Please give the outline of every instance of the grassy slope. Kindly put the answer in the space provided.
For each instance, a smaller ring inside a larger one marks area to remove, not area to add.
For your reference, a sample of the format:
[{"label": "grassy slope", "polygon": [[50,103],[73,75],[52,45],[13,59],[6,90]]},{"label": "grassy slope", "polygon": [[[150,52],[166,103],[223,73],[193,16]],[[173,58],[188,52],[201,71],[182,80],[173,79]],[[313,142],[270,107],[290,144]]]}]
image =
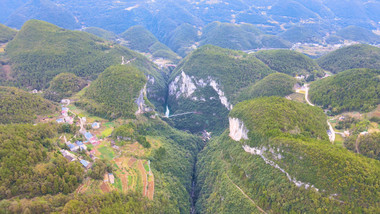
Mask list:
[{"label": "grassy slope", "polygon": [[313,83],[310,88],[310,97],[311,101],[326,108],[330,109],[335,113],[346,111],[352,111],[357,110],[367,112],[373,110],[380,102],[380,78],[379,80],[380,70],[360,69],[352,69],[340,73],[334,76],[323,79]]},{"label": "grassy slope", "polygon": [[317,62],[324,70],[330,71],[334,73],[338,73],[349,69],[358,68],[365,68],[380,69],[380,48],[368,45],[360,44],[362,45],[354,45],[342,48],[332,52],[318,59]]}]

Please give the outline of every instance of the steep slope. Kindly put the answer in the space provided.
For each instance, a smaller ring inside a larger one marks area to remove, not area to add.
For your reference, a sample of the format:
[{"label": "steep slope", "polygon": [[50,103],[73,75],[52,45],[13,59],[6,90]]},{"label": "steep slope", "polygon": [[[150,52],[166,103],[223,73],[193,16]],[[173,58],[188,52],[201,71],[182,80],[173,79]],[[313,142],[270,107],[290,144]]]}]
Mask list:
[{"label": "steep slope", "polygon": [[239,90],[263,78],[273,72],[264,63],[252,56],[239,51],[235,51],[208,45],[198,49],[184,59],[172,73],[170,77],[169,83],[168,106],[170,110],[170,115],[190,113],[172,118],[177,128],[186,129],[195,132],[204,130],[221,131],[227,124],[227,112],[233,108],[231,104],[238,94]]},{"label": "steep slope", "polygon": [[293,88],[296,83],[296,79],[288,75],[280,73],[274,73],[267,76],[261,80],[254,84],[244,89],[243,88],[235,102],[240,102],[246,100],[253,99],[259,97],[278,96],[283,97],[292,93],[293,93]]},{"label": "steep slope", "polygon": [[[380,202],[378,198],[376,189],[379,182],[377,178],[380,174],[380,165],[378,161],[356,155],[343,148],[332,145],[328,142],[326,117],[319,108],[287,100],[283,98],[270,97],[256,99],[240,103],[230,112],[230,130],[226,130],[222,135],[208,144],[201,154],[197,166],[198,189],[197,208],[200,213],[277,213],[306,212],[315,213],[323,210],[330,213],[353,212],[376,212]],[[353,187],[359,191],[352,191]]]},{"label": "steep slope", "polygon": [[334,113],[338,113],[344,111],[359,111],[368,112],[375,108],[380,102],[380,70],[360,69],[352,69],[340,73],[334,76],[317,81],[312,84],[310,88],[310,98],[313,103],[329,109]]},{"label": "steep slope", "polygon": [[96,78],[98,74],[104,71],[107,67],[121,63],[134,65],[143,71],[149,80],[147,87],[148,98],[159,108],[162,110],[165,96],[165,82],[157,67],[145,57],[128,49],[104,40],[100,38],[84,32],[72,31],[66,30],[42,21],[32,20],[26,23],[18,33],[13,41],[8,44],[6,51],[10,58],[14,72],[13,76],[16,80],[17,84],[27,87],[41,89],[47,88],[50,81],[57,75],[61,73],[73,73],[79,77],[92,80]]},{"label": "steep slope", "polygon": [[361,44],[359,45],[354,45],[346,47],[341,48],[326,55],[318,59],[317,58],[317,62],[324,70],[330,71],[334,73],[338,73],[349,69],[358,68],[363,68],[380,69],[380,48],[368,45]]},{"label": "steep slope", "polygon": [[45,115],[53,113],[55,110],[56,106],[52,103],[44,99],[37,95],[32,94],[16,88],[10,87],[0,87],[0,124],[19,123],[30,123],[34,122],[38,115]]},{"label": "steep slope", "polygon": [[17,31],[2,24],[0,24],[0,43],[5,43],[13,39],[17,32]]},{"label": "steep slope", "polygon": [[262,61],[272,69],[279,72],[287,74],[293,76],[301,75],[308,76],[312,75],[323,76],[324,72],[318,65],[318,64],[308,57],[302,54],[295,51],[287,50],[267,50],[263,51],[260,51],[255,54],[256,57]]},{"label": "steep slope", "polygon": [[31,19],[36,19],[46,21],[52,23],[56,25],[64,28],[71,29],[79,28],[80,26],[73,15],[61,5],[58,5],[52,1],[46,0],[31,0],[27,2],[27,3],[20,7],[9,16],[6,21],[5,24],[11,27],[17,28],[21,28],[25,22]]},{"label": "steep slope", "polygon": [[87,84],[87,82],[82,79],[71,73],[61,73],[54,77],[50,84],[49,88],[44,92],[44,96],[45,98],[50,100],[57,101],[57,102],[64,98],[67,98],[78,92],[84,88]]},{"label": "steep slope", "polygon": [[147,80],[143,73],[143,72],[132,66],[116,65],[108,68],[102,73],[99,76],[88,88],[85,93],[85,98],[76,103],[76,105],[80,106],[92,113],[101,117],[113,119],[121,117],[132,118],[135,116],[135,112],[138,110],[138,106],[135,100],[140,96],[140,90],[143,97],[143,93]]}]

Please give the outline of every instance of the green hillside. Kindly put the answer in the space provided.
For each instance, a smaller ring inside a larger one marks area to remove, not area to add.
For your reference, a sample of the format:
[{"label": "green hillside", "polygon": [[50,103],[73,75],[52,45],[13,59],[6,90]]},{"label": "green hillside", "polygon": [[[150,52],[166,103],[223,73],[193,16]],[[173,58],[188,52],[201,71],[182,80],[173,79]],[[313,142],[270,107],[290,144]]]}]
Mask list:
[{"label": "green hillside", "polygon": [[308,57],[302,54],[295,51],[287,50],[267,50],[263,51],[260,51],[255,54],[255,56],[266,64],[272,69],[279,72],[287,74],[292,76],[301,75],[307,76],[312,75],[323,76],[324,72],[318,65],[318,64]]},{"label": "green hillside", "polygon": [[293,93],[293,88],[296,83],[296,79],[288,75],[280,73],[274,73],[267,76],[261,80],[254,84],[242,90],[237,99],[237,103],[244,100],[253,99],[258,97],[277,96],[283,97],[292,93]]},{"label": "green hillside", "polygon": [[126,46],[131,49],[134,50],[145,53],[150,53],[155,58],[162,58],[171,60],[173,62],[177,63],[179,59],[176,53],[175,53],[169,48],[165,45],[158,41],[158,39],[149,31],[142,26],[133,26],[119,36],[126,41]]},{"label": "green hillside", "polygon": [[198,49],[184,59],[171,74],[169,82],[169,92],[168,103],[171,115],[189,112],[196,112],[196,114],[190,114],[172,118],[178,128],[185,129],[197,132],[206,129],[216,130],[220,131],[226,127],[228,110],[231,109],[231,104],[238,95],[240,89],[244,88],[274,72],[262,62],[253,56],[240,51],[236,51],[208,45]]},{"label": "green hillside", "polygon": [[19,29],[22,27],[24,23],[31,19],[36,19],[46,21],[54,24],[61,27],[69,29],[73,29],[80,28],[80,24],[79,24],[74,16],[71,12],[61,5],[57,5],[55,1],[47,0],[30,0],[22,4],[9,16],[7,18],[5,22],[6,25],[12,27]]},{"label": "green hillside", "polygon": [[143,73],[136,68],[131,66],[118,65],[107,68],[104,72],[99,75],[98,79],[93,82],[88,88],[85,93],[85,99],[80,100],[75,104],[96,115],[106,118],[114,119],[121,117],[125,117],[129,118],[134,117],[137,107],[135,101],[144,87],[147,81],[147,80]]},{"label": "green hillside", "polygon": [[198,29],[193,26],[187,23],[184,23],[171,32],[165,42],[169,47],[179,55],[183,57],[184,57],[190,53],[193,49],[193,45],[198,41]]},{"label": "green hillside", "polygon": [[125,63],[129,62],[143,71],[151,80],[147,87],[149,90],[148,98],[157,106],[161,108],[164,102],[165,92],[165,83],[157,67],[145,57],[121,46],[117,45],[85,32],[73,31],[66,30],[42,21],[33,20],[26,22],[13,41],[8,44],[6,51],[10,58],[14,72],[14,77],[17,84],[31,88],[44,89],[48,87],[51,80],[57,75],[61,73],[73,73],[79,77],[84,77],[93,81],[102,72],[111,65],[121,64],[123,56]]},{"label": "green hillside", "polygon": [[87,85],[87,82],[73,74],[74,73],[61,73],[56,76],[53,79],[50,83],[50,85],[48,89],[44,92],[44,96],[45,98],[50,100],[57,101],[57,102],[64,98],[67,98],[71,96],[75,93],[80,91],[82,89]]},{"label": "green hillside", "polygon": [[93,27],[88,27],[83,30],[83,31],[87,32],[104,39],[106,40],[113,41],[117,39],[117,38],[116,34],[110,31],[105,30],[101,28]]},{"label": "green hillside", "polygon": [[0,24],[0,43],[5,43],[13,39],[17,32],[17,31],[2,24]]},{"label": "green hillside", "polygon": [[58,148],[53,140],[56,136],[59,128],[56,124],[43,124],[33,125],[20,124],[18,125],[0,125],[0,159],[1,163],[0,168],[0,200],[4,199],[8,199],[16,196],[29,197],[39,196],[49,194],[54,195],[60,192],[66,194],[73,192],[83,180],[83,175],[84,171],[79,162],[69,162],[58,152]]},{"label": "green hillside", "polygon": [[53,113],[56,109],[56,106],[52,103],[42,98],[38,95],[35,95],[17,88],[9,87],[0,87],[0,124],[19,123],[31,123],[36,120],[38,115],[45,115]]},{"label": "green hillside", "polygon": [[[345,147],[353,152],[357,152],[356,147],[359,151],[359,153],[367,157],[372,158],[378,160],[380,160],[380,132],[376,132],[378,133],[373,133],[362,136],[359,136],[355,135],[351,136],[345,140],[344,145]],[[357,147],[355,146],[358,145]]]},{"label": "green hillside", "polygon": [[135,26],[130,28],[121,34],[120,33],[120,37],[127,41],[127,47],[131,49],[146,53],[149,52],[149,47],[151,47],[154,43],[158,42],[158,39],[149,31],[142,26]]},{"label": "green hillside", "polygon": [[256,99],[240,103],[230,112],[230,117],[239,118],[244,124],[248,131],[248,139],[237,142],[231,139],[227,130],[219,137],[210,142],[199,156],[197,179],[198,192],[197,208],[200,213],[316,213],[321,212],[334,213],[359,212],[370,213],[377,212],[380,201],[376,189],[379,184],[380,168],[379,162],[352,153],[343,148],[332,145],[328,143],[326,117],[319,108],[287,100],[283,98],[270,97]]},{"label": "green hillside", "polygon": [[290,47],[288,42],[276,36],[272,36],[266,35],[253,25],[249,24],[239,24],[241,25],[234,24],[217,22],[213,22],[205,27],[202,32],[202,35],[200,39],[200,45],[204,45],[209,44],[225,48],[237,50],[249,50],[261,48],[263,47],[268,48],[286,48]]},{"label": "green hillside", "polygon": [[337,35],[345,39],[349,40],[362,42],[366,43],[375,44],[380,43],[380,36],[367,29],[361,27],[353,26],[349,26],[347,27],[342,29],[337,32]]},{"label": "green hillside", "polygon": [[322,106],[324,108],[329,108],[334,113],[338,113],[344,111],[359,111],[368,112],[375,108],[380,102],[380,70],[360,69],[352,69],[340,73],[334,76],[330,77],[314,82],[311,86],[309,95],[312,102]]},{"label": "green hillside", "polygon": [[359,45],[354,45],[346,47],[341,48],[326,55],[318,59],[317,62],[324,70],[330,71],[334,73],[338,73],[349,69],[358,68],[363,68],[380,69],[380,48],[368,45],[361,44]]}]

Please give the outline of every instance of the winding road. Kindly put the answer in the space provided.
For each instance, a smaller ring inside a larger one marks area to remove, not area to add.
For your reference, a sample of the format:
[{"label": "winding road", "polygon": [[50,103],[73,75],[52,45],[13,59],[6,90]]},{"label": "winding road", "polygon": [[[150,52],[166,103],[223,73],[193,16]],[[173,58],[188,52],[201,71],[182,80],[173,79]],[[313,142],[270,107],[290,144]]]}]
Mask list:
[{"label": "winding road", "polygon": [[[331,134],[329,134],[329,139],[331,143],[334,143],[336,136],[336,134],[330,122],[327,119],[327,123],[329,127],[329,129]],[[306,84],[304,85],[305,89],[305,99],[308,104],[312,106],[316,106],[312,103],[311,103],[308,97],[309,88],[309,84]]]}]

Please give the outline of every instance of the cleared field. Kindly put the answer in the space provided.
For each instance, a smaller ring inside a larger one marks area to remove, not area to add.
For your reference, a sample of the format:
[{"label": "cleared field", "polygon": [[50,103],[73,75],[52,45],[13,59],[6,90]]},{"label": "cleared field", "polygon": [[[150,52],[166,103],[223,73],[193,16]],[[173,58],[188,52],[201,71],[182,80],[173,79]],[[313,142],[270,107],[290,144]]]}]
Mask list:
[{"label": "cleared field", "polygon": [[115,156],[115,155],[114,151],[110,148],[103,145],[98,148],[97,149],[101,154],[101,156],[100,157],[105,159],[112,160]]}]

